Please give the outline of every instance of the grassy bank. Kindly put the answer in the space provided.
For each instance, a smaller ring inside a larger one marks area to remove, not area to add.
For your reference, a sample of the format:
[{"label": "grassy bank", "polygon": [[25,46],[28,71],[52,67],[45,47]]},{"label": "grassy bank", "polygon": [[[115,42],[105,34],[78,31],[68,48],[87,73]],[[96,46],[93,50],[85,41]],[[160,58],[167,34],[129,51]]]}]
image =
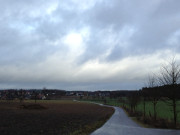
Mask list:
[{"label": "grassy bank", "polygon": [[59,134],[78,135],[83,134],[85,135],[90,133],[104,124],[104,123],[114,112],[113,108],[110,108],[88,103],[82,103],[70,101],[61,101],[55,100],[53,101],[49,100],[47,101],[39,101],[35,105],[34,101],[25,101],[21,103],[13,101],[8,102],[6,101],[1,101],[0,104],[0,133],[4,135],[12,135],[16,134],[21,135],[50,135]]}]

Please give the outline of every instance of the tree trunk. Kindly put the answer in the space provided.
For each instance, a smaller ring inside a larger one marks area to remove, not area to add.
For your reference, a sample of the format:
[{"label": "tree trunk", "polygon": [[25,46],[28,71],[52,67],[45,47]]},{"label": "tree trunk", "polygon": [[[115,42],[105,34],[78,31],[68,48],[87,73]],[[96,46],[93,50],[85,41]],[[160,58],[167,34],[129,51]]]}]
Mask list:
[{"label": "tree trunk", "polygon": [[145,118],[146,109],[145,111],[146,102],[145,104],[145,99],[144,97],[143,106],[144,114],[143,114]]},{"label": "tree trunk", "polygon": [[155,99],[154,99],[153,103],[154,115],[154,119],[156,122],[156,105],[157,103]]},{"label": "tree trunk", "polygon": [[176,104],[176,99],[174,97],[173,102],[173,109],[174,121],[174,125],[176,129],[177,121],[177,117]]}]

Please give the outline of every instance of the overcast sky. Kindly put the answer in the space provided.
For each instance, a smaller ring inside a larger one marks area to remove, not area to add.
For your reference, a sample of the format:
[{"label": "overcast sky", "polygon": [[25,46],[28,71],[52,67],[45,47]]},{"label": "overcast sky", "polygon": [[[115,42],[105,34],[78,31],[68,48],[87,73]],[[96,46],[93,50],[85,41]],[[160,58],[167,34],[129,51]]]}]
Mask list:
[{"label": "overcast sky", "polygon": [[149,74],[158,72],[160,66],[171,58],[175,56],[178,62],[180,58],[180,0],[0,0],[0,89],[11,88],[54,88],[70,90],[94,90],[139,89],[143,87]]}]

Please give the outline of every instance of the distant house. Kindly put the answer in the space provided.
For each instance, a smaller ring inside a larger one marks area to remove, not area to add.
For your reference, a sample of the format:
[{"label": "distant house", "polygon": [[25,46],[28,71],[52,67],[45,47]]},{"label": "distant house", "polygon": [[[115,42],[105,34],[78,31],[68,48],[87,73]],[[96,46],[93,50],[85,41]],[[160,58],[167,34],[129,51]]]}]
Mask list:
[{"label": "distant house", "polygon": [[73,96],[77,94],[75,92],[67,91],[66,94],[66,96]]},{"label": "distant house", "polygon": [[76,96],[84,96],[84,94],[82,93],[76,93]]},{"label": "distant house", "polygon": [[45,94],[43,97],[42,95],[42,100],[45,100],[46,98]]}]

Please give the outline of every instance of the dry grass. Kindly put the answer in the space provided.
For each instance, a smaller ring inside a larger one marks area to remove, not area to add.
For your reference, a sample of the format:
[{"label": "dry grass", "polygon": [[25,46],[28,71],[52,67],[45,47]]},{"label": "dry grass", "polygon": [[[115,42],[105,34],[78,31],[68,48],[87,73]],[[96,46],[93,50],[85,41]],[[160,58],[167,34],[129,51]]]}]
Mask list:
[{"label": "dry grass", "polygon": [[114,112],[113,108],[103,107],[98,105],[92,104],[75,102],[71,101],[52,101],[38,102],[38,105],[34,105],[31,101],[29,102],[23,103],[23,105],[18,102],[0,102],[0,134],[7,135],[59,135],[64,134],[62,135],[81,134],[89,134],[94,130],[102,125]]}]

